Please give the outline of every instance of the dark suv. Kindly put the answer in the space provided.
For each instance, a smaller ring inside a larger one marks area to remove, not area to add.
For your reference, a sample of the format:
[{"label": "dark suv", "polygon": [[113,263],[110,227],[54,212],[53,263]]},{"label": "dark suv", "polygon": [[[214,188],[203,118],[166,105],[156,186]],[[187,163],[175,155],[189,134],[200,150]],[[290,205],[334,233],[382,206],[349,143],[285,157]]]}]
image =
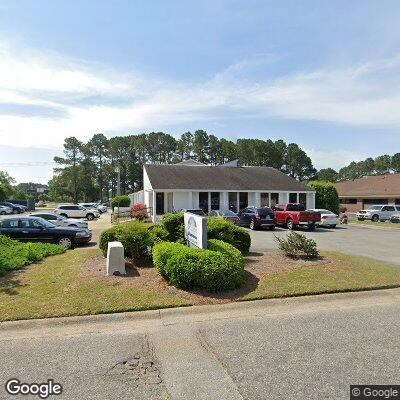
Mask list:
[{"label": "dark suv", "polygon": [[238,214],[239,219],[237,222],[238,225],[248,227],[253,230],[263,227],[267,227],[270,231],[271,230],[275,229],[275,217],[274,213],[272,209],[267,207],[247,207]]},{"label": "dark suv", "polygon": [[0,202],[0,206],[4,206],[8,207],[12,209],[13,214],[18,214],[23,213],[26,211],[26,207],[21,205],[15,204],[8,202]]}]

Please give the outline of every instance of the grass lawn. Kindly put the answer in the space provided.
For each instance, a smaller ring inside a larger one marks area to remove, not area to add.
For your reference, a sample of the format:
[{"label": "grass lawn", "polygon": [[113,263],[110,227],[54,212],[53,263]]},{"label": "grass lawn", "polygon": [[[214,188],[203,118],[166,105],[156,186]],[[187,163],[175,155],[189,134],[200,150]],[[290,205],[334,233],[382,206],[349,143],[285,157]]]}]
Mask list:
[{"label": "grass lawn", "polygon": [[276,272],[260,278],[257,288],[243,297],[239,300],[249,300],[267,298],[273,298],[314,294],[355,291],[383,288],[400,287],[400,267],[393,266],[376,261],[360,257],[351,256],[344,254],[332,252],[326,252],[322,255],[331,262],[330,263],[301,268],[283,272]]},{"label": "grass lawn", "polygon": [[0,321],[37,318],[95,314],[174,307],[195,304],[211,304],[225,302],[326,293],[341,292],[394,287],[400,286],[400,268],[363,258],[330,252],[324,253],[322,261],[289,260],[276,251],[250,257],[246,266],[246,283],[243,288],[232,291],[218,293],[196,291],[190,292],[177,289],[169,290],[166,284],[151,267],[139,269],[137,274],[126,277],[104,277],[98,268],[104,268],[104,261],[98,249],[78,249],[59,255],[50,257],[41,262],[10,273],[0,279]]},{"label": "grass lawn", "polygon": [[156,292],[142,290],[125,285],[111,284],[100,277],[82,277],[83,266],[87,260],[99,252],[99,249],[78,249],[61,255],[50,257],[38,264],[34,264],[20,271],[12,272],[0,279],[0,321],[24,319],[120,312],[131,310],[143,310],[188,305],[187,301]]},{"label": "grass lawn", "polygon": [[361,225],[375,227],[380,227],[390,229],[400,229],[400,224],[388,222],[373,222],[369,220],[360,221],[356,220],[351,220],[353,221],[349,221],[349,224],[354,225]]}]

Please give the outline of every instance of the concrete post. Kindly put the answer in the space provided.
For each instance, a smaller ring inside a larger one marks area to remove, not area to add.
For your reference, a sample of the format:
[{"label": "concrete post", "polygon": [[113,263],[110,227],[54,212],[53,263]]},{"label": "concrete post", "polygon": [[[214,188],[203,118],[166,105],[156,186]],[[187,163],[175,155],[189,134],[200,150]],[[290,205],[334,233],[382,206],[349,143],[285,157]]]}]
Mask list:
[{"label": "concrete post", "polygon": [[108,276],[113,275],[126,275],[125,267],[124,250],[122,243],[116,241],[108,243],[107,258],[107,268],[106,273]]}]

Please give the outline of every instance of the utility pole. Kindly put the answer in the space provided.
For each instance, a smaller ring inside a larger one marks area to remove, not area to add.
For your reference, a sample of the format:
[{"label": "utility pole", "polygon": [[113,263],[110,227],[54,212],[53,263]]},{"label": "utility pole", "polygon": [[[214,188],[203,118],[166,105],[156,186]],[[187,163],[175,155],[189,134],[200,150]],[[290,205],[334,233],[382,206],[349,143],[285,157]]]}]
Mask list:
[{"label": "utility pole", "polygon": [[117,192],[117,196],[120,196],[121,192],[120,187],[121,179],[120,168],[121,167],[117,166]]}]

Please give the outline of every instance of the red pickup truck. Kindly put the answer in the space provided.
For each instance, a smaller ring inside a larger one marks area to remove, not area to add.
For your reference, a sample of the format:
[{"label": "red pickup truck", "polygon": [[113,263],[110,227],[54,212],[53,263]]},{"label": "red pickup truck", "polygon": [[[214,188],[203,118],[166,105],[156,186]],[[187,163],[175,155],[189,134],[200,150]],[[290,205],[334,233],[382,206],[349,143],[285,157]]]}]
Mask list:
[{"label": "red pickup truck", "polygon": [[317,222],[320,222],[321,218],[321,214],[318,212],[310,211],[306,211],[306,210],[303,204],[295,203],[289,203],[285,204],[277,205],[274,208],[275,217],[277,226],[285,226],[291,230],[295,229],[298,226],[306,226],[310,230],[314,230]]}]

